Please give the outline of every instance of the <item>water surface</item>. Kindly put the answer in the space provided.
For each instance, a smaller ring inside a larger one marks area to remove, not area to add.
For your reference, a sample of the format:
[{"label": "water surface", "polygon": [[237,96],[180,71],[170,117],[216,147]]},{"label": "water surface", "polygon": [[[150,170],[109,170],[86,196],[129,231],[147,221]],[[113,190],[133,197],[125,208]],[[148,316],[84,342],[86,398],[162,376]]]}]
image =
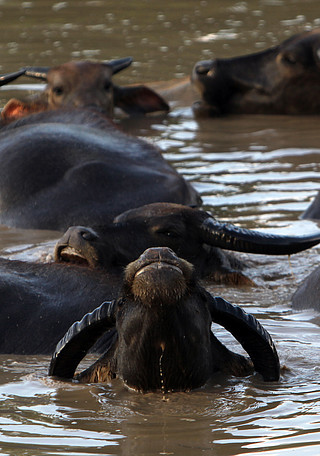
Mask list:
[{"label": "water surface", "polygon": [[[271,333],[276,343],[283,368],[281,380],[278,384],[264,383],[257,374],[243,379],[215,377],[209,385],[198,391],[168,395],[165,400],[158,394],[143,395],[127,391],[120,382],[98,385],[81,385],[59,382],[46,377],[50,357],[0,356],[0,450],[2,455],[174,455],[179,456],[210,455],[313,456],[320,452],[319,392],[319,329],[316,311],[295,312],[290,308],[290,297],[300,281],[318,264],[319,250],[314,248],[290,259],[243,255],[250,267],[247,272],[257,283],[258,287],[246,289],[209,285],[211,290],[254,314]],[[54,65],[73,59],[109,59],[133,55],[134,65],[114,78],[120,84],[166,80],[188,76],[195,61],[212,57],[226,57],[256,51],[276,44],[294,33],[320,25],[317,0],[189,1],[69,1],[65,2],[2,0],[0,4],[0,72],[10,72],[26,65]],[[241,226],[280,233],[301,234],[319,229],[314,223],[298,219],[320,187],[319,142],[319,117],[247,116],[195,121],[189,104],[182,102],[168,116],[123,121],[121,127],[158,145],[166,156],[195,186],[202,195],[204,206],[218,217]],[[2,254],[29,260],[46,258],[60,233],[19,230],[0,227],[0,250]],[[1,106],[13,96],[22,97],[32,80],[22,79],[0,91]],[[232,348],[238,349],[232,338],[217,326],[215,333]],[[39,90],[39,83],[32,88]]]}]

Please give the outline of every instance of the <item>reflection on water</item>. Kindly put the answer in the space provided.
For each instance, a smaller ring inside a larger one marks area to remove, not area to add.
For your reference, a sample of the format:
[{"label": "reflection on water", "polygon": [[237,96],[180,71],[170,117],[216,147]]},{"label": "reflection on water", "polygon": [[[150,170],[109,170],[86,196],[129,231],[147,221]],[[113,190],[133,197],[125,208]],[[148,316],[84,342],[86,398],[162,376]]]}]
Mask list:
[{"label": "reflection on water", "polygon": [[[94,455],[221,455],[308,456],[320,453],[319,384],[320,327],[313,322],[317,315],[315,311],[293,312],[290,307],[290,297],[300,281],[317,265],[319,249],[314,249],[287,259],[243,256],[250,267],[246,272],[260,286],[253,289],[235,289],[221,286],[210,289],[254,314],[271,333],[279,351],[283,372],[279,384],[263,383],[258,375],[242,379],[216,377],[209,385],[198,391],[168,395],[166,402],[157,394],[143,395],[127,391],[118,381],[110,385],[80,385],[61,382],[46,377],[49,357],[1,356],[0,379],[0,452],[4,455]],[[133,55],[134,65],[114,78],[118,84],[179,78],[189,75],[194,62],[214,56],[225,57],[256,51],[275,44],[294,33],[320,25],[317,0],[194,1],[154,2],[147,0],[110,2],[85,0],[64,2],[4,0],[0,2],[1,32],[1,72],[9,72],[26,65],[52,65],[79,58],[107,59]],[[195,121],[188,102],[181,101],[167,117],[123,120],[120,127],[158,145],[166,156],[196,187],[203,197],[204,205],[218,217],[248,227],[300,235],[318,229],[315,224],[298,218],[320,186],[318,117],[245,116]],[[0,254],[32,260],[46,257],[59,233],[0,228]],[[14,96],[21,98],[26,89],[30,89],[29,80],[22,79],[0,90],[0,106]],[[219,327],[214,327],[218,337],[232,348],[237,349],[232,338]]]}]

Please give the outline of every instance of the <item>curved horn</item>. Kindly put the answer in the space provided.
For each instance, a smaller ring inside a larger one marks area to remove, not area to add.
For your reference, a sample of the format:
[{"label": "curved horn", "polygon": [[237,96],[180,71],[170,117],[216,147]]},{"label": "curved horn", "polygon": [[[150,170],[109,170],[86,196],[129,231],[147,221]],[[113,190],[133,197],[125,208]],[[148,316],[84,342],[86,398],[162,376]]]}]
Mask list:
[{"label": "curved horn", "polygon": [[290,255],[310,248],[320,242],[320,233],[304,236],[293,236],[275,235],[237,227],[231,224],[223,223],[216,220],[212,217],[209,217],[202,222],[200,229],[202,233],[204,242],[211,245],[225,249],[249,253],[275,255]]},{"label": "curved horn", "polygon": [[275,381],[279,380],[280,374],[280,368],[278,355],[270,335],[252,315],[246,313],[238,306],[233,305],[219,297],[212,297],[208,292],[208,301],[209,308],[213,322],[217,323],[222,326],[230,332],[242,346],[249,355],[254,365],[256,371],[262,375],[265,381]]},{"label": "curved horn", "polygon": [[114,311],[117,301],[109,301],[103,303],[97,308],[90,313],[86,314],[81,320],[74,323],[69,329],[65,335],[58,343],[52,357],[49,369],[49,375],[67,378],[72,378],[77,367],[80,362],[85,356],[88,351],[102,334],[113,327],[115,323]]},{"label": "curved horn", "polygon": [[2,86],[9,83],[10,82],[25,74],[25,69],[22,69],[18,71],[17,72],[0,75],[0,86]]},{"label": "curved horn", "polygon": [[131,65],[133,58],[131,57],[127,57],[125,58],[112,60],[105,63],[107,66],[111,67],[112,71],[112,74],[115,74],[121,71]]},{"label": "curved horn", "polygon": [[51,67],[29,67],[25,68],[25,74],[26,76],[45,81],[47,80],[47,73],[49,72],[50,68]]}]

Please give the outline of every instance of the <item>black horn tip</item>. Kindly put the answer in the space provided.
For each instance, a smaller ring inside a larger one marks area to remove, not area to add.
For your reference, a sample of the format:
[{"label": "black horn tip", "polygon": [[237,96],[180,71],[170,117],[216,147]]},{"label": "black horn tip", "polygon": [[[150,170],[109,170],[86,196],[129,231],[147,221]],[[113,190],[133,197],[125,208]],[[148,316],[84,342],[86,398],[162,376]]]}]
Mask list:
[{"label": "black horn tip", "polygon": [[129,66],[130,66],[133,61],[133,58],[131,57],[124,57],[126,58],[117,59],[106,62],[106,66],[107,65],[112,68],[112,73],[115,74],[125,69]]},{"label": "black horn tip", "polygon": [[18,71],[17,72],[0,75],[0,86],[1,86],[5,85],[21,76],[25,74],[25,69],[22,69]]}]

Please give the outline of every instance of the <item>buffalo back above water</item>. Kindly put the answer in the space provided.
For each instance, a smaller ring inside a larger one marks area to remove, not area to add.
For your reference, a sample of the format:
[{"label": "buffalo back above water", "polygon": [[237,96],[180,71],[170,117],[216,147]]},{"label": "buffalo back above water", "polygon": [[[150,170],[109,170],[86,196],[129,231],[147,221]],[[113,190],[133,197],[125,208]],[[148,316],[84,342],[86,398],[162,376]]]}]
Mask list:
[{"label": "buffalo back above water", "polygon": [[60,109],[32,115],[17,121],[0,130],[0,223],[15,227],[64,230],[71,225],[95,225],[105,223],[112,220],[114,216],[130,208],[157,201],[163,201],[194,205],[201,202],[197,192],[166,162],[157,148],[146,142],[123,133],[110,121],[98,113],[90,110],[64,110]]},{"label": "buffalo back above water", "polygon": [[82,318],[84,312],[89,312],[106,299],[116,297],[123,281],[120,273],[109,273],[104,270],[94,269],[74,265],[58,264],[38,264],[0,258],[0,353],[33,354],[51,354],[58,340],[75,320]]}]

